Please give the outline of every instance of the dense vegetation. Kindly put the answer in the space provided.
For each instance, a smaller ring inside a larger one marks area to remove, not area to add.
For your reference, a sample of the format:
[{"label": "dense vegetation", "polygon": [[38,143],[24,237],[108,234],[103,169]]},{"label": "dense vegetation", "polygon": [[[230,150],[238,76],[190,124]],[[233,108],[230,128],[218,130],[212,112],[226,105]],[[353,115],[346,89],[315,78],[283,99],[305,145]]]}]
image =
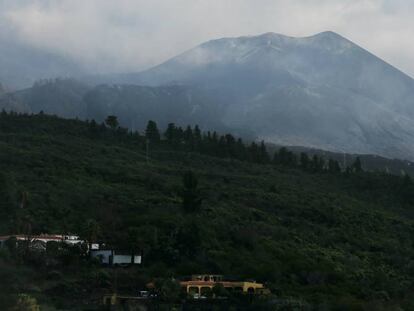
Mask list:
[{"label": "dense vegetation", "polygon": [[[100,122],[104,121],[108,114],[115,114],[121,126],[127,127],[131,130],[144,128],[148,120],[155,120],[161,128],[166,128],[168,123],[174,120],[179,125],[183,126],[189,123],[198,123],[201,128],[236,133],[244,138],[252,140],[257,136],[249,126],[234,128],[229,129],[221,120],[221,116],[226,113],[225,108],[229,103],[229,98],[212,99],[200,89],[174,85],[158,87],[150,87],[134,85],[101,85],[92,87],[73,79],[54,79],[37,81],[31,88],[13,92],[2,91],[0,86],[0,109],[29,113],[38,113],[42,111],[47,114],[57,115],[66,118],[94,119]],[[414,163],[407,161],[395,159],[390,159],[373,155],[364,155],[360,158],[366,170],[380,170],[396,174],[407,173],[414,176]],[[354,162],[357,155],[329,152],[297,146],[292,148],[296,153],[305,152],[311,156],[315,154],[338,160],[341,164],[346,166]]]},{"label": "dense vegetation", "polygon": [[108,117],[105,124],[60,119],[53,116],[0,114],[0,234],[72,233],[102,241],[119,248],[144,251],[143,267],[117,270],[101,268],[80,254],[69,252],[30,255],[13,250],[3,249],[0,254],[0,299],[4,307],[35,297],[40,304],[55,308],[68,309],[95,303],[103,292],[119,291],[134,292],[151,279],[208,272],[252,278],[266,283],[277,298],[291,297],[316,310],[390,310],[394,309],[413,310],[412,297],[414,269],[413,223],[414,186],[410,178],[363,171],[359,161],[342,171],[337,162],[302,154],[297,156],[283,147],[275,155],[269,154],[264,143],[246,145],[231,135],[203,133],[196,127],[181,128],[171,124],[162,135],[154,122],[149,122],[145,133],[131,133],[119,127],[116,118]]}]

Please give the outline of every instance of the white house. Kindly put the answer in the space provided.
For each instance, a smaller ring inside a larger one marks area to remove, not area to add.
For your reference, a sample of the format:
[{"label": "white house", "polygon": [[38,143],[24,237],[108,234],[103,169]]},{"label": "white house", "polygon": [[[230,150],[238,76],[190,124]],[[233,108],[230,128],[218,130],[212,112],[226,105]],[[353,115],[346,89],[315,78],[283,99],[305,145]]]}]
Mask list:
[{"label": "white house", "polygon": [[128,254],[124,252],[114,250],[106,249],[95,250],[91,249],[90,254],[91,258],[97,258],[101,264],[112,265],[121,265],[142,264],[142,254],[135,255],[137,254]]},{"label": "white house", "polygon": [[71,245],[75,245],[81,243],[85,243],[85,241],[80,239],[79,236],[73,235],[58,235],[43,234],[39,235],[14,235],[0,236],[0,247],[4,246],[6,241],[12,238],[16,239],[17,243],[20,241],[29,241],[31,246],[36,249],[46,250],[46,244],[49,242],[60,242]]}]

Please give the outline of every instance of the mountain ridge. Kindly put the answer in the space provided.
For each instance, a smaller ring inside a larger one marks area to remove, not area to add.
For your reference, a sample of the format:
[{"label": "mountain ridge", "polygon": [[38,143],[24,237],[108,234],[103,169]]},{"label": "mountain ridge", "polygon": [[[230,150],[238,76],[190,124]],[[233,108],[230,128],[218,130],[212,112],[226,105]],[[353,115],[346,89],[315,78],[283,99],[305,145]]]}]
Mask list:
[{"label": "mountain ridge", "polygon": [[[145,84],[154,86],[173,84],[195,85],[211,92],[215,102],[221,102],[227,111],[222,118],[226,126],[237,128],[252,126],[258,137],[277,143],[293,145],[305,145],[309,147],[340,151],[363,153],[376,153],[384,156],[406,158],[414,151],[411,146],[414,142],[414,111],[412,103],[414,96],[414,79],[347,39],[336,33],[328,31],[302,38],[295,38],[273,33],[267,33],[257,36],[218,39],[204,43],[146,71],[125,77],[132,83]],[[279,134],[283,129],[270,125],[275,121],[265,118],[271,114],[286,127],[295,127],[295,123],[310,124],[304,128],[295,128],[289,133]],[[313,129],[316,129],[312,136],[305,134]],[[335,126],[342,123],[342,128],[336,131]],[[248,118],[251,113],[256,114],[255,118]],[[396,137],[399,144],[392,143]],[[332,129],[336,135],[329,135]],[[339,139],[337,143],[331,142]],[[266,122],[268,127],[264,129]]]},{"label": "mountain ridge", "polygon": [[[265,33],[258,36],[247,36],[210,40],[143,72],[101,77],[99,81],[111,84],[144,85],[160,88],[179,85],[186,89],[186,95],[168,99],[161,93],[161,97],[150,101],[159,108],[160,120],[174,110],[176,105],[187,108],[185,120],[191,119],[192,113],[202,107],[209,113],[203,120],[205,126],[223,127],[236,133],[249,132],[259,140],[263,139],[272,143],[286,145],[295,145],[338,152],[381,155],[390,158],[414,160],[414,80],[407,75],[341,35],[328,31],[311,36],[298,38],[272,33]],[[143,102],[145,96],[137,95],[135,101],[127,88],[122,89],[128,93],[127,106],[119,99],[127,96],[114,89],[107,93],[106,105],[100,105],[99,115],[105,114],[108,105],[114,107],[108,101],[112,99],[119,103],[120,120],[125,115],[129,118],[148,103]]]}]

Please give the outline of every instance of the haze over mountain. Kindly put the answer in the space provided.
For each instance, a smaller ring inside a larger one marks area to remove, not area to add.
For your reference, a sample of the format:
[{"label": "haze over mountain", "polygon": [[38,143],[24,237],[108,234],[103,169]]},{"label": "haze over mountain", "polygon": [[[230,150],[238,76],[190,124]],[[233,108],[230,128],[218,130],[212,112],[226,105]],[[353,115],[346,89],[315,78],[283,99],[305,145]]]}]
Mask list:
[{"label": "haze over mountain", "polygon": [[65,77],[78,76],[87,73],[86,69],[80,64],[69,57],[65,57],[59,54],[39,49],[13,38],[11,38],[0,33],[0,82],[5,88],[15,90],[32,86],[34,82],[40,79],[47,79],[57,77]]},{"label": "haze over mountain", "polygon": [[221,112],[217,117],[229,128],[249,128],[261,139],[280,144],[297,145],[340,151],[378,154],[391,157],[414,158],[414,83],[413,79],[350,41],[333,32],[324,32],[311,37],[295,38],[273,33],[268,33],[254,37],[226,38],[207,42],[156,67],[142,73],[118,76],[116,82],[156,85],[177,83],[200,88],[220,104]]},{"label": "haze over mountain", "polygon": [[[102,82],[128,85],[112,87],[103,86],[93,89],[69,86],[72,100],[65,102],[65,110],[57,107],[62,101],[65,87],[42,87],[43,100],[33,98],[31,89],[7,96],[0,102],[0,106],[7,107],[18,106],[21,110],[35,112],[40,110],[72,117],[78,112],[78,117],[102,119],[106,114],[117,114],[123,125],[141,129],[148,118],[159,120],[164,127],[166,121],[201,123],[204,128],[229,129],[242,135],[248,133],[253,137],[277,144],[302,146],[342,152],[376,154],[393,158],[414,159],[414,80],[400,71],[348,40],[333,32],[324,32],[311,37],[295,38],[269,32],[259,36],[220,39],[207,42],[145,72],[94,77],[95,84]],[[80,89],[79,95],[74,95],[73,89]],[[133,85],[147,85],[140,87]]]}]

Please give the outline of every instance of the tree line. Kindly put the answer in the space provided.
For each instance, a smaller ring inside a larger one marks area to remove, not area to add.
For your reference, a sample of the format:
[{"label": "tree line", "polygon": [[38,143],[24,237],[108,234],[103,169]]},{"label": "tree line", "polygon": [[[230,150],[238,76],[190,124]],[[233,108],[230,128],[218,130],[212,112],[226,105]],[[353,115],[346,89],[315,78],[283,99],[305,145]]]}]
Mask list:
[{"label": "tree line", "polygon": [[[321,156],[315,155],[309,156],[306,152],[295,153],[284,147],[279,148],[276,152],[269,152],[267,145],[264,141],[258,142],[254,141],[250,142],[245,142],[242,138],[238,138],[231,134],[220,134],[216,131],[201,131],[199,125],[182,127],[170,122],[164,132],[162,132],[155,121],[149,120],[143,133],[141,134],[137,131],[132,132],[127,129],[120,126],[117,116],[110,115],[106,117],[105,121],[99,124],[94,120],[86,120],[89,130],[89,135],[93,137],[106,136],[104,137],[113,136],[120,140],[128,140],[131,138],[139,141],[144,148],[159,148],[166,145],[175,151],[195,152],[221,158],[226,158],[255,163],[281,165],[287,167],[298,168],[311,173],[321,173],[326,172],[336,174],[343,172],[348,173],[358,173],[363,172],[363,167],[359,157],[356,158],[354,162],[347,166],[341,166],[337,160],[331,159],[326,159]],[[0,113],[0,117],[17,116],[21,114],[13,112],[7,112],[3,110]],[[35,117],[45,118],[49,118],[54,116],[47,116],[42,111]]]},{"label": "tree line", "polygon": [[[358,156],[355,161],[350,166],[342,167],[337,160],[331,159],[326,159],[317,155],[310,157],[307,153],[303,152],[298,155],[284,147],[282,147],[272,155],[263,140],[259,143],[253,141],[249,143],[245,143],[241,138],[237,138],[231,134],[220,135],[215,131],[202,132],[197,124],[193,127],[189,125],[184,128],[173,123],[169,123],[164,133],[160,131],[156,122],[150,119],[147,124],[144,134],[146,142],[155,147],[166,144],[175,150],[194,152],[222,158],[227,158],[262,164],[272,164],[304,169],[302,170],[315,173],[322,172],[326,172],[338,174],[343,171],[348,173],[353,172],[358,173],[363,171],[361,160]],[[107,116],[105,124],[113,130],[122,130],[119,126],[116,116]]]}]

